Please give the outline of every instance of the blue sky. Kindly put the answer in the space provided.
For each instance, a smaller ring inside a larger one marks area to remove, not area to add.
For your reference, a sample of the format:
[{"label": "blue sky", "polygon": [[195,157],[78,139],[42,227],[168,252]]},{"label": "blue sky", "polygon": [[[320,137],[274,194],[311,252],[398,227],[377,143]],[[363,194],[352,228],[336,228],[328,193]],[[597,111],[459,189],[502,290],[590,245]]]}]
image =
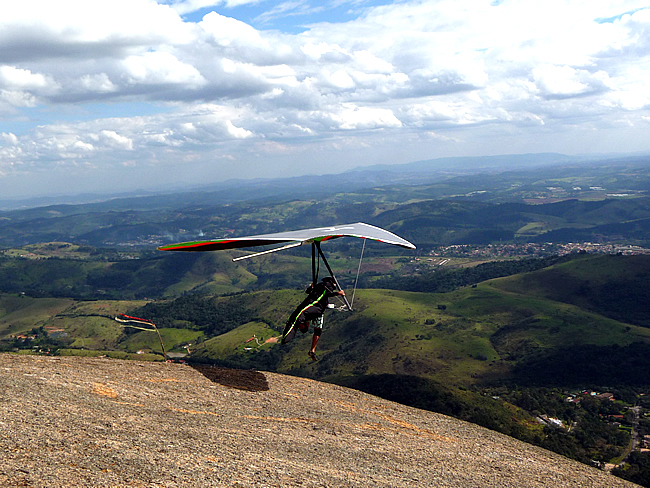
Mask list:
[{"label": "blue sky", "polygon": [[650,152],[650,3],[646,0],[554,0],[535,2],[519,0],[359,1],[140,0],[26,0],[4,7],[0,23],[0,199],[36,196],[179,187],[231,179],[336,173],[358,166],[401,163],[440,157],[552,152],[572,154]]},{"label": "blue sky", "polygon": [[[360,1],[356,2],[342,1],[335,2],[327,1],[302,1],[298,0],[285,2],[255,1],[229,5],[224,2],[204,2],[210,6],[204,7],[181,14],[184,21],[199,23],[208,12],[215,11],[223,15],[237,19],[261,30],[277,30],[285,33],[296,34],[308,30],[310,25],[323,22],[340,23],[356,19],[368,9],[376,6],[391,4],[391,1]],[[177,1],[175,5],[183,5]],[[171,5],[176,2],[166,2]]]}]

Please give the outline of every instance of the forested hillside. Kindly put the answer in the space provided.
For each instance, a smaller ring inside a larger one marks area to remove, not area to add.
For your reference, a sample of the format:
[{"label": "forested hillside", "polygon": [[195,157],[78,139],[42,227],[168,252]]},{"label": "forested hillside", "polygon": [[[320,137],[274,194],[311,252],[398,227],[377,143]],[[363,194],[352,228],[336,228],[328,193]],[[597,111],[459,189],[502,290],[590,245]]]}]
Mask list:
[{"label": "forested hillside", "polygon": [[604,256],[584,255],[569,262],[546,269],[495,282],[495,286],[507,291],[522,293],[538,297],[544,297],[578,306],[619,321],[650,328],[650,316],[646,307],[650,300],[650,259],[646,256],[628,256],[612,255]]}]

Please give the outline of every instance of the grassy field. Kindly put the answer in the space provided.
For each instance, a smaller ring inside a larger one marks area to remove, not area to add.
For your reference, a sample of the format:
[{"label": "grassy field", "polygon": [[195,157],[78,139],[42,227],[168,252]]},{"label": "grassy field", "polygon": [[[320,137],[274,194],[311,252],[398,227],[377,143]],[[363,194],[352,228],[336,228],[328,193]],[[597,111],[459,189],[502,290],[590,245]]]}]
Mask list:
[{"label": "grassy field", "polygon": [[[194,344],[203,337],[203,333],[199,331],[171,328],[161,328],[159,330],[166,352],[181,352],[185,353],[187,351],[183,346]],[[127,338],[119,343],[119,348],[128,352],[147,351],[151,351],[163,354],[158,336],[154,330],[150,331],[143,331],[137,330],[135,333],[129,334]]]},{"label": "grassy field", "polygon": [[6,339],[13,335],[26,333],[35,328],[43,327],[46,329],[63,331],[72,342],[70,346],[101,350],[113,348],[123,333],[123,327],[112,318],[118,314],[147,303],[143,301],[77,301],[68,299],[34,298],[18,295],[0,295],[0,339]]},{"label": "grassy field", "polygon": [[249,322],[233,330],[210,339],[198,345],[193,353],[193,357],[206,358],[214,358],[229,359],[235,356],[243,355],[270,349],[276,345],[280,334],[263,323],[259,322]]},{"label": "grassy field", "polygon": [[53,299],[49,298],[41,299],[33,298],[21,295],[10,295],[4,294],[0,296],[0,338],[5,338],[9,336],[23,333],[29,331],[33,328],[49,324],[49,322],[53,317],[74,305],[75,301],[66,299]]}]

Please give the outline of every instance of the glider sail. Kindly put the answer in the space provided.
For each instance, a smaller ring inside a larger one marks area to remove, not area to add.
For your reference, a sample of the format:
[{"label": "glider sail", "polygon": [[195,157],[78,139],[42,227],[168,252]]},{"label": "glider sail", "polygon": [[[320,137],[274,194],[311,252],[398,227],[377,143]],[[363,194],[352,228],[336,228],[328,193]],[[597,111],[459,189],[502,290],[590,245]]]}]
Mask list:
[{"label": "glider sail", "polygon": [[410,249],[416,249],[415,245],[400,237],[386,230],[367,224],[359,222],[359,223],[286,232],[234,238],[179,243],[159,247],[158,250],[165,251],[186,251],[190,252],[224,250],[287,243],[294,243],[275,250],[279,250],[309,243],[319,243],[329,240],[342,237],[354,237],[373,240]]},{"label": "glider sail", "polygon": [[[416,246],[404,239],[386,230],[364,223],[358,223],[293,231],[243,237],[179,243],[158,247],[160,251],[174,251],[197,252],[223,250],[279,244],[286,244],[272,249],[235,258],[232,261],[241,260],[306,244],[311,244],[312,250],[312,284],[316,284],[318,280],[318,270],[316,262],[322,260],[340,290],[340,285],[334,274],[321,249],[321,243],[330,240],[343,237],[353,237],[372,240],[414,250]],[[344,294],[343,298],[348,309],[353,310]]]}]

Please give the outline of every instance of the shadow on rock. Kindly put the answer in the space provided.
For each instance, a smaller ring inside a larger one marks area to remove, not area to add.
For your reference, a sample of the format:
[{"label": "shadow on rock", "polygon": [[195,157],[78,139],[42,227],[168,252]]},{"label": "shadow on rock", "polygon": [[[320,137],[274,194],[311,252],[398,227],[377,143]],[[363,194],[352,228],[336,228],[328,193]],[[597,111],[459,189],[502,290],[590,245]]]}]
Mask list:
[{"label": "shadow on rock", "polygon": [[249,391],[269,391],[269,386],[266,377],[262,373],[252,370],[241,370],[202,365],[191,365],[192,368],[199,372],[211,381],[226,387]]}]

